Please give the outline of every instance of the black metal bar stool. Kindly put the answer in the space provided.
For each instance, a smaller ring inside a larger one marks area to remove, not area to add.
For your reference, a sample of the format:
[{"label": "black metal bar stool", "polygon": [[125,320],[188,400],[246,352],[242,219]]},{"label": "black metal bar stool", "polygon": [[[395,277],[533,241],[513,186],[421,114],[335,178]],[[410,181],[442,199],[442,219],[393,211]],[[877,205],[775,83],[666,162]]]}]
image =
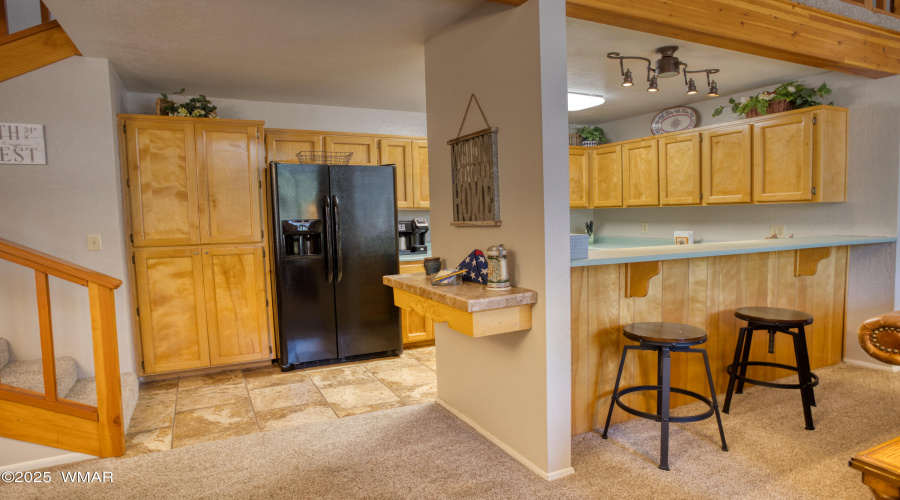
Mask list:
[{"label": "black metal bar stool", "polygon": [[[723,451],[728,451],[726,443],[707,354],[704,348],[690,348],[706,342],[708,336],[704,330],[693,326],[676,323],[660,322],[632,323],[624,327],[624,337],[639,342],[639,345],[628,345],[624,347],[602,438],[607,439],[613,409],[615,405],[632,415],[656,421],[661,423],[660,469],[668,471],[668,455],[669,422],[692,422],[706,419],[714,414],[717,420]],[[711,400],[700,394],[670,385],[670,354],[675,352],[694,353],[702,353],[704,359],[711,395]],[[620,391],[619,386],[628,350],[648,350],[657,352],[657,385],[634,386]],[[707,411],[698,415],[670,417],[670,392],[686,395],[704,402],[709,407]],[[642,391],[657,391],[657,412],[653,414],[634,409],[624,404],[620,399],[624,395]]]},{"label": "black metal bar stool", "polygon": [[[742,394],[745,381],[765,387],[784,389],[800,389],[806,426],[806,430],[814,430],[811,407],[816,406],[813,388],[820,383],[817,375],[810,371],[810,367],[804,326],[813,323],[813,317],[805,312],[788,309],[768,307],[744,307],[735,310],[735,317],[748,322],[747,326],[740,329],[739,336],[732,364],[727,366],[727,372],[730,376],[723,412],[728,414],[733,393]],[[768,331],[769,336],[768,353],[773,353],[775,333],[784,333],[792,336],[797,366],[759,361],[748,361],[753,332],[760,330]],[[748,366],[769,366],[798,372],[799,384],[776,383],[751,379],[746,375]]]}]

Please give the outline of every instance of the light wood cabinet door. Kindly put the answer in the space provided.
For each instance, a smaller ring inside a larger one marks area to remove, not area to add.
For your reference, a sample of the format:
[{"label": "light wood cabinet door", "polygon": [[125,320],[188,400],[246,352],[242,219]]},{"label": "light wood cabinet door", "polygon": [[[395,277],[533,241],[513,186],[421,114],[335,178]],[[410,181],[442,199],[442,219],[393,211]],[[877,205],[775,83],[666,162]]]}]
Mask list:
[{"label": "light wood cabinet door", "polygon": [[428,152],[427,141],[412,141],[413,173],[413,205],[417,208],[430,208],[429,175]]},{"label": "light wood cabinet door", "polygon": [[267,163],[273,161],[284,163],[300,163],[296,155],[300,152],[323,151],[323,136],[321,135],[281,132],[267,132],[265,133],[266,153]]},{"label": "light wood cabinet door", "polygon": [[200,244],[200,239],[194,125],[190,123],[133,120],[126,123],[126,147],[129,194],[131,211],[134,247]]},{"label": "light wood cabinet door", "polygon": [[[410,310],[401,309],[401,320],[402,340],[404,345],[426,341],[434,340],[434,329],[433,322],[427,321],[424,316]],[[399,268],[399,274],[421,273],[424,272],[424,261],[409,261],[407,262],[401,262]]]},{"label": "light wood cabinet door", "polygon": [[196,125],[198,174],[200,194],[200,230],[202,243],[248,243],[261,241],[260,220],[260,200],[261,182],[259,168],[257,127],[225,124]]},{"label": "light wood cabinet door", "polygon": [[378,164],[376,141],[375,137],[357,136],[324,136],[325,151],[332,152],[349,152],[353,154],[350,160],[349,164],[354,165],[374,165]]},{"label": "light wood cabinet door", "polygon": [[753,128],[753,198],[755,202],[808,201],[812,200],[812,153],[813,135],[811,115],[807,113],[801,113],[754,122]]},{"label": "light wood cabinet door", "polygon": [[398,208],[414,208],[413,161],[411,140],[399,140],[381,139],[379,143],[379,165],[386,165],[395,164],[395,173],[396,199]]},{"label": "light wood cabinet door", "polygon": [[622,207],[622,169],[621,146],[608,146],[597,148],[591,151],[590,161],[589,190],[590,201],[589,205],[593,208],[604,207]]},{"label": "light wood cabinet door", "polygon": [[590,153],[587,149],[569,148],[569,170],[570,204],[570,208],[588,208],[589,171],[588,166]]},{"label": "light wood cabinet door", "polygon": [[248,247],[204,249],[202,254],[207,325],[208,329],[210,363],[216,365],[271,358],[269,348],[264,261],[261,246]]},{"label": "light wood cabinet door", "polygon": [[702,154],[701,163],[702,167],[703,201],[706,204],[750,203],[751,199],[751,125],[738,125],[702,132]]},{"label": "light wood cabinet door", "polygon": [[658,139],[659,155],[659,196],[661,205],[686,205],[699,204],[701,200],[700,145],[700,133],[686,133]]},{"label": "light wood cabinet door", "polygon": [[659,205],[659,194],[658,143],[655,139],[622,144],[622,151],[624,202],[624,206],[650,206]]},{"label": "light wood cabinet door", "polygon": [[155,373],[209,366],[210,359],[208,346],[206,305],[204,298],[204,283],[201,254],[199,248],[180,248],[176,249],[139,249],[135,251],[135,278],[139,309],[139,316],[145,373]]}]

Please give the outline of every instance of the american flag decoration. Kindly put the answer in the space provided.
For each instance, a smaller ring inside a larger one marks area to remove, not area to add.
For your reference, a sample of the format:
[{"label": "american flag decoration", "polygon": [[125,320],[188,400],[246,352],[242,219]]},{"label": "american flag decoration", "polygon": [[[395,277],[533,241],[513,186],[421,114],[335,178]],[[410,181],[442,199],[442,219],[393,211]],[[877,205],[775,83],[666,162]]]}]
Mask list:
[{"label": "american flag decoration", "polygon": [[487,261],[482,251],[475,249],[455,268],[466,271],[463,274],[463,280],[483,284],[487,284],[488,268]]}]

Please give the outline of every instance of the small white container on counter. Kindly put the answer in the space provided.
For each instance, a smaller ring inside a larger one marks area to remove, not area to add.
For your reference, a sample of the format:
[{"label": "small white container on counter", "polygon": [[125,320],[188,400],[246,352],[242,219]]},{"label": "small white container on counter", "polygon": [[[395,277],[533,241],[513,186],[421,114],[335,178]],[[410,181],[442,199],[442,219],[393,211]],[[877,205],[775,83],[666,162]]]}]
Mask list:
[{"label": "small white container on counter", "polygon": [[588,250],[589,236],[586,234],[570,234],[570,259],[574,260],[577,259],[588,259]]}]

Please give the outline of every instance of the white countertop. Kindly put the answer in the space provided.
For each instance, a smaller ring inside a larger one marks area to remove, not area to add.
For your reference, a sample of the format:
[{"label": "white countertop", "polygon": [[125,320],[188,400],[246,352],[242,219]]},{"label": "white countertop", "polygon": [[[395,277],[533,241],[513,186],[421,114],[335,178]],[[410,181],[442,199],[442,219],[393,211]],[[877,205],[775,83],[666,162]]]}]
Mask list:
[{"label": "white countertop", "polygon": [[597,243],[590,245],[587,259],[571,260],[571,267],[576,267],[648,261],[682,259],[726,255],[731,255],[810,248],[883,243],[896,243],[897,237],[873,236],[816,236],[788,238],[717,242],[701,242],[690,245],[675,245],[668,242],[672,240],[604,237]]}]

